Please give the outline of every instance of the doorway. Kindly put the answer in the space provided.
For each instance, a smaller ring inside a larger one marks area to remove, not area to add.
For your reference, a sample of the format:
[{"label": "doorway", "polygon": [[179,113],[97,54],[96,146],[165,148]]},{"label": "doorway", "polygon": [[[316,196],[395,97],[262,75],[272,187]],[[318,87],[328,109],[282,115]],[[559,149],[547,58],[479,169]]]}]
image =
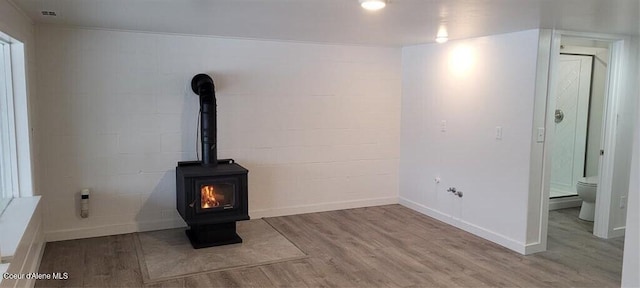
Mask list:
[{"label": "doorway", "polygon": [[[579,182],[595,183],[595,199],[591,199],[593,226],[593,234],[601,238],[612,238],[624,235],[624,218],[621,225],[618,214],[623,215],[628,188],[620,187],[620,175],[628,177],[630,172],[624,160],[624,155],[630,155],[630,151],[626,151],[627,142],[633,140],[624,136],[626,127],[619,125],[621,116],[633,119],[632,101],[625,97],[626,82],[624,78],[629,67],[625,62],[629,48],[624,37],[554,31],[550,41],[548,82],[546,100],[545,132],[543,170],[542,196],[548,201],[548,205],[542,205],[542,224],[541,239],[546,247],[548,215],[550,209],[585,206],[584,197],[577,196],[577,186],[582,186]],[[560,207],[555,203],[558,199],[562,199]],[[596,76],[596,68],[600,70]],[[588,182],[585,178],[591,178]]]},{"label": "doorway", "polygon": [[[599,178],[599,167],[602,156],[603,134],[607,79],[609,72],[609,43],[604,41],[593,41],[587,42],[580,38],[564,37],[561,41],[557,69],[556,92],[555,96],[556,104],[553,121],[554,127],[553,143],[551,147],[552,160],[549,198],[549,210],[555,210],[583,206],[580,219],[594,221],[595,192]],[[578,182],[580,182],[582,196],[578,195]],[[583,202],[585,196],[589,202]]]}]

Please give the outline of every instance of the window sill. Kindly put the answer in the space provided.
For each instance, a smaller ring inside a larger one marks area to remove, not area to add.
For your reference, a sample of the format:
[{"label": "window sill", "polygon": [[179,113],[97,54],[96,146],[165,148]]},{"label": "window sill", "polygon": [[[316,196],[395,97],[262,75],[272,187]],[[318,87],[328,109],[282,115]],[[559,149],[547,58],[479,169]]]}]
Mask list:
[{"label": "window sill", "polygon": [[[2,215],[0,215],[0,235],[1,259],[3,263],[10,262],[30,222],[33,217],[41,197],[39,196],[15,198],[9,203]],[[0,271],[7,268],[2,263],[2,267]]]}]

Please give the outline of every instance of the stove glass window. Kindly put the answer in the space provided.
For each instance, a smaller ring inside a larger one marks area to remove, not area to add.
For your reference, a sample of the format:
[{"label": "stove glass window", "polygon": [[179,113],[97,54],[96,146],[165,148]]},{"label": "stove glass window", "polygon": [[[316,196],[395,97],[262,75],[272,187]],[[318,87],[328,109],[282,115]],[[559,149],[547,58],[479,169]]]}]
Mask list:
[{"label": "stove glass window", "polygon": [[235,198],[235,185],[230,183],[217,183],[213,184],[209,184],[201,185],[200,193],[201,197],[200,208],[203,209],[209,209],[222,208],[226,209],[233,208],[235,201],[234,196]]}]

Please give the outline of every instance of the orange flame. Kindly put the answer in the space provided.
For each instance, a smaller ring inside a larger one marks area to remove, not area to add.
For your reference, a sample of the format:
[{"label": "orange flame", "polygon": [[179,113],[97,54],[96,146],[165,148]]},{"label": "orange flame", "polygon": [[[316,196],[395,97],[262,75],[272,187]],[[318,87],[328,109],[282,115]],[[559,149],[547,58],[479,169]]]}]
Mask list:
[{"label": "orange flame", "polygon": [[220,206],[220,202],[216,199],[216,194],[213,185],[206,185],[201,187],[201,207],[204,209]]}]

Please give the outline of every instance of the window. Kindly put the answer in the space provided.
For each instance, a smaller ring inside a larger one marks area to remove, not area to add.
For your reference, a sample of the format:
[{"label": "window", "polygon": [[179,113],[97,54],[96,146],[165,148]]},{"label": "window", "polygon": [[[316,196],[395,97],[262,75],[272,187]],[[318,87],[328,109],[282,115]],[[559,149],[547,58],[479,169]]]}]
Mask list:
[{"label": "window", "polygon": [[[28,195],[21,195],[22,186],[30,190],[32,185],[20,185],[24,182],[31,181],[31,173],[30,156],[28,152],[30,148],[28,137],[28,118],[26,108],[26,91],[24,59],[24,44],[0,32],[0,159],[0,214],[1,216],[13,198]],[[20,164],[26,160],[27,165]],[[25,176],[21,175],[26,170]]]},{"label": "window", "polygon": [[12,258],[26,230],[28,224],[34,215],[40,197],[34,197],[31,163],[31,152],[26,74],[25,44],[0,31],[0,236],[1,253],[0,258],[0,271],[6,268],[6,262]]},{"label": "window", "polygon": [[12,199],[17,193],[17,177],[18,169],[16,161],[16,140],[14,110],[14,95],[12,85],[11,45],[1,33],[0,36],[0,153],[0,193],[0,216]]}]

